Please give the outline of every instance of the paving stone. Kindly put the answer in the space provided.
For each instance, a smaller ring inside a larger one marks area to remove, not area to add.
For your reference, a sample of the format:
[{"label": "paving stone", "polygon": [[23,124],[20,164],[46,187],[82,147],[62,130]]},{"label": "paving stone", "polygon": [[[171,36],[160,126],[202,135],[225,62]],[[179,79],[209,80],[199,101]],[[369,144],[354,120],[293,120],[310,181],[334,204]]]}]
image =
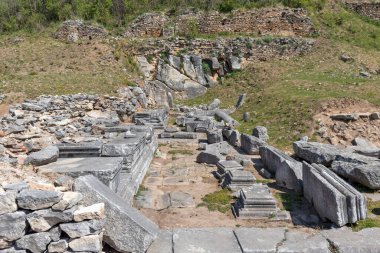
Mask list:
[{"label": "paving stone", "polygon": [[37,210],[47,208],[52,206],[57,203],[62,199],[63,193],[56,191],[33,190],[30,190],[26,189],[21,191],[16,198],[18,206],[24,209]]},{"label": "paving stone", "polygon": [[153,242],[157,235],[158,229],[157,225],[150,221],[135,209],[131,207],[129,203],[126,202],[93,176],[89,175],[78,178],[75,182],[75,190],[81,192],[84,196],[82,203],[88,205],[101,202],[105,203],[106,215],[106,222],[104,236],[104,241],[116,250],[124,252],[145,252],[151,243]]},{"label": "paving stone", "polygon": [[68,242],[65,240],[60,240],[57,242],[51,242],[48,246],[48,252],[51,253],[61,253],[66,252],[66,251],[68,248]]},{"label": "paving stone", "polygon": [[298,231],[288,231],[285,235],[286,239],[278,248],[278,253],[330,253],[329,244],[327,240],[320,234],[309,234],[304,232]]},{"label": "paving stone", "polygon": [[336,248],[339,253],[357,253],[361,252],[370,253],[380,253],[380,243],[379,245],[380,237],[380,228],[367,228],[362,230],[358,232],[353,232],[351,229],[345,228],[341,229],[335,229],[324,231],[322,233],[332,245]]},{"label": "paving stone", "polygon": [[0,240],[13,241],[14,241],[20,238],[25,235],[26,223],[25,213],[21,211],[0,215]]},{"label": "paving stone", "polygon": [[163,183],[163,185],[188,185],[189,183],[188,178],[185,176],[179,176],[177,177],[168,177],[164,178]]},{"label": "paving stone", "polygon": [[0,193],[0,215],[7,213],[11,213],[17,211],[17,207],[16,200],[17,193],[15,192],[3,192],[5,193]]},{"label": "paving stone", "polygon": [[120,174],[122,169],[123,163],[123,157],[88,157],[86,158],[66,158],[58,159],[58,161],[38,168],[39,172],[44,173],[60,173],[76,178],[83,175],[88,175],[90,174],[95,176],[101,181],[109,187],[116,192],[118,188],[120,181]]},{"label": "paving stone", "polygon": [[46,251],[48,245],[52,240],[49,232],[42,232],[40,233],[29,234],[24,236],[20,239],[16,241],[16,246],[19,248],[31,251],[33,253],[41,253]]},{"label": "paving stone", "polygon": [[62,212],[60,211],[56,211],[49,209],[45,209],[43,210],[39,210],[29,214],[26,217],[29,224],[32,230],[36,232],[43,232],[47,231],[57,224],[72,221],[73,219],[74,210],[72,209],[66,210]]},{"label": "paving stone", "polygon": [[168,230],[160,230],[160,231],[157,238],[148,249],[147,252],[148,253],[164,253],[168,252],[169,253],[173,252],[173,232]]},{"label": "paving stone", "polygon": [[184,229],[174,229],[173,234],[173,246],[174,252],[187,253],[193,253],[197,252],[208,253],[220,253],[224,252],[233,253],[241,253],[241,249],[232,229],[228,228],[192,228],[186,228]]},{"label": "paving stone", "polygon": [[101,232],[105,224],[105,219],[101,219],[103,220],[92,220],[73,223],[64,223],[59,226],[63,232],[64,232],[71,238],[76,238],[89,235],[98,234]]},{"label": "paving stone", "polygon": [[79,203],[82,199],[82,194],[77,192],[64,192],[61,201],[56,204],[52,206],[52,209],[62,211],[70,208]]},{"label": "paving stone", "polygon": [[195,207],[195,205],[193,197],[191,194],[182,192],[171,192],[170,194],[170,198],[171,206],[174,208],[182,208],[191,207]]},{"label": "paving stone", "polygon": [[85,220],[102,219],[106,218],[105,217],[105,204],[103,203],[98,203],[90,206],[80,208],[74,212],[74,219],[77,223],[78,222]]},{"label": "paving stone", "polygon": [[277,245],[282,242],[285,238],[285,234],[286,228],[238,228],[234,230],[234,231],[240,245],[242,249],[242,253],[276,253]]},{"label": "paving stone", "polygon": [[101,234],[99,235],[92,235],[86,236],[79,238],[70,240],[69,245],[69,247],[72,251],[77,252],[101,252],[102,250],[102,239],[103,235]]}]

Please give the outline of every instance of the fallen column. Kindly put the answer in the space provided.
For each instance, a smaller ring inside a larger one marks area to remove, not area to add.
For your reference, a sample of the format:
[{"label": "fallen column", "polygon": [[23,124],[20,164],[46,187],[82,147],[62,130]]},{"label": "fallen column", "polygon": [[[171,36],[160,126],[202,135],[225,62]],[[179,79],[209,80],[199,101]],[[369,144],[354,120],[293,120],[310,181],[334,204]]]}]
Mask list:
[{"label": "fallen column", "polygon": [[311,165],[305,162],[303,164],[303,174],[304,196],[314,207],[322,219],[331,221],[339,226],[343,226],[348,223],[353,223],[366,218],[366,202],[365,197],[354,188],[334,173],[322,165],[314,164]]}]

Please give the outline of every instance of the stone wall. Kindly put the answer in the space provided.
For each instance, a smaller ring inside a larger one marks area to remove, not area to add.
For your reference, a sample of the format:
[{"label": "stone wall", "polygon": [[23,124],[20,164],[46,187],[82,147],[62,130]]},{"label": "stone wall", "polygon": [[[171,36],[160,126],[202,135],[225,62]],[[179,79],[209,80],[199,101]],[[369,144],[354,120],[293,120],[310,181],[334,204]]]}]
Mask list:
[{"label": "stone wall", "polygon": [[[161,40],[153,39],[145,41],[144,45],[134,48],[136,56],[140,54],[158,56],[163,52],[175,55],[179,54],[196,55],[203,57],[227,57],[232,55],[249,60],[259,60],[263,61],[268,60],[274,57],[284,59],[295,56],[298,56],[310,52],[316,41],[312,39],[290,38],[274,38],[270,37],[260,38],[238,37],[240,38],[226,38],[214,40],[200,39],[196,39],[192,40],[177,38],[169,40]],[[131,50],[131,48],[127,48],[125,50]]]},{"label": "stone wall", "polygon": [[107,31],[103,28],[102,27],[85,24],[82,20],[68,20],[62,23],[62,25],[53,35],[54,38],[62,40],[71,42],[75,42],[81,39],[89,40],[99,38],[103,38],[107,35]]},{"label": "stone wall", "polygon": [[164,31],[173,28],[175,34],[179,35],[183,34],[187,34],[189,29],[196,33],[207,34],[230,33],[241,33],[259,35],[299,36],[311,36],[314,32],[313,25],[306,10],[301,9],[279,8],[262,8],[264,9],[241,10],[237,10],[227,14],[216,12],[195,12],[189,11],[181,14],[173,18],[171,18],[161,13],[154,13],[144,14],[135,19],[125,33],[126,36],[143,37],[160,37],[164,34],[168,34]]},{"label": "stone wall", "polygon": [[31,252],[35,253],[44,252],[102,252],[103,229],[105,221],[104,203],[99,203],[89,206],[84,207],[77,204],[82,200],[82,193],[67,191],[65,187],[56,187],[47,183],[28,183],[22,182],[18,183],[5,185],[3,190],[0,186],[0,221],[0,252],[17,252],[22,253]]},{"label": "stone wall", "polygon": [[359,14],[370,18],[376,20],[380,20],[380,2],[349,2],[345,3],[346,7]]}]

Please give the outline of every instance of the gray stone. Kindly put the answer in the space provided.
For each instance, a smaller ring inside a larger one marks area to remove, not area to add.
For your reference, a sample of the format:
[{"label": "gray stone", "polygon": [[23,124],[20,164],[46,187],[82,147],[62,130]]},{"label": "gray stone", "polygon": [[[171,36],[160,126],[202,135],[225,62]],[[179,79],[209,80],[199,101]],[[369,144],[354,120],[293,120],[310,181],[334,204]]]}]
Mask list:
[{"label": "gray stone", "polygon": [[29,188],[29,185],[25,182],[18,182],[20,183],[16,183],[8,184],[2,187],[6,191],[13,191],[20,192],[22,190]]},{"label": "gray stone", "polygon": [[241,95],[240,95],[237,102],[235,106],[236,109],[240,108],[243,104],[244,104],[246,95],[245,93]]},{"label": "gray stone", "polygon": [[223,137],[222,132],[221,130],[208,130],[206,131],[207,135],[207,142],[210,144],[221,142],[223,141]]},{"label": "gray stone", "polygon": [[9,191],[9,192],[0,193],[0,215],[7,213],[11,213],[17,211],[16,196],[17,194],[18,193]]},{"label": "gray stone", "polygon": [[366,202],[365,197],[350,185],[328,169],[322,165],[313,164],[311,165],[305,162],[304,161],[303,169],[304,196],[313,206],[323,220],[328,220],[333,222],[339,226],[342,226],[348,223],[353,223],[366,218]]},{"label": "gray stone", "polygon": [[193,64],[195,70],[196,76],[196,80],[199,84],[204,85],[208,84],[207,83],[205,79],[205,74],[203,70],[202,59],[201,57],[194,55],[192,55],[191,58],[191,60]]},{"label": "gray stone", "polygon": [[208,106],[208,110],[214,110],[218,108],[219,108],[219,105],[220,107],[221,101],[217,98],[215,98]]},{"label": "gray stone", "polygon": [[239,132],[240,131],[234,130],[231,133],[231,134],[228,140],[228,141],[231,145],[236,147],[237,146],[238,146],[240,138],[241,138],[241,136]]},{"label": "gray stone", "polygon": [[269,172],[275,174],[276,182],[278,185],[284,187],[288,189],[294,190],[297,192],[302,192],[302,164],[284,153],[271,146],[264,147],[260,147],[259,152],[264,165]]},{"label": "gray stone", "polygon": [[25,235],[26,224],[25,213],[21,211],[0,215],[0,240],[10,241],[14,241],[20,238]]},{"label": "gray stone", "polygon": [[[48,231],[49,234],[52,241],[56,242],[60,240],[61,236],[61,232],[62,232],[60,228],[58,227],[60,226],[57,226]],[[44,233],[43,231],[42,233]]]},{"label": "gray stone", "polygon": [[361,147],[372,148],[376,148],[376,146],[368,140],[364,138],[358,137],[357,137],[352,141],[353,145]]},{"label": "gray stone", "polygon": [[265,142],[267,142],[269,139],[267,128],[262,126],[256,126],[253,130],[253,131],[252,135],[256,137]]},{"label": "gray stone", "polygon": [[18,206],[24,209],[37,210],[47,208],[52,206],[57,203],[62,199],[63,193],[56,191],[35,190],[31,190],[25,189],[27,190],[22,190],[18,195],[16,199],[17,199]]},{"label": "gray stone", "polygon": [[375,113],[371,113],[370,118],[372,120],[379,120],[380,118],[380,113],[378,112],[373,112]]},{"label": "gray stone", "polygon": [[76,178],[83,175],[88,175],[90,174],[95,176],[101,181],[109,187],[116,192],[118,188],[120,180],[120,174],[122,169],[123,163],[123,157],[88,157],[86,158],[63,158],[54,163],[39,167],[39,172],[44,173],[60,173]]},{"label": "gray stone", "polygon": [[68,248],[68,242],[65,240],[60,240],[56,242],[51,242],[48,246],[48,252],[51,253],[61,253],[66,252],[66,251]]},{"label": "gray stone", "polygon": [[105,207],[104,203],[97,203],[92,205],[84,207],[79,207],[74,213],[74,221],[79,222],[84,220],[103,219],[105,218]]},{"label": "gray stone", "polygon": [[221,179],[224,177],[228,170],[242,170],[244,169],[242,165],[237,162],[238,161],[232,160],[227,161],[225,160],[221,160],[216,164],[218,169],[216,173],[219,178]]},{"label": "gray stone", "polygon": [[259,148],[267,145],[266,142],[263,141],[256,137],[245,134],[241,134],[241,147],[244,152],[250,155],[260,154],[259,153]]},{"label": "gray stone", "polygon": [[36,104],[30,103],[22,103],[21,106],[23,110],[32,111],[36,111],[38,112],[44,110],[44,108]]},{"label": "gray stone", "polygon": [[148,253],[164,253],[168,252],[168,253],[173,251],[173,233],[172,231],[164,230],[160,230],[160,231],[157,238],[148,249],[147,252]]},{"label": "gray stone", "polygon": [[234,191],[242,189],[243,187],[247,187],[253,185],[256,180],[256,179],[253,174],[249,171],[241,170],[228,170],[225,175],[222,185],[223,188],[227,187],[229,190]]},{"label": "gray stone", "polygon": [[20,239],[16,241],[16,246],[19,248],[31,251],[33,253],[41,253],[46,251],[48,245],[52,240],[50,234],[47,232],[43,232],[39,233],[29,234],[24,236]]},{"label": "gray stone", "polygon": [[69,245],[69,247],[72,251],[77,252],[101,252],[102,250],[102,239],[103,235],[101,234],[99,235],[92,235],[86,236],[79,238],[70,240]]},{"label": "gray stone", "polygon": [[278,253],[330,253],[329,244],[327,240],[320,234],[314,234],[316,235],[306,233],[301,231],[288,231],[285,235],[286,239],[278,248]]},{"label": "gray stone", "polygon": [[360,118],[359,114],[338,114],[336,115],[331,115],[330,118],[334,120],[345,121],[355,121],[359,119]]},{"label": "gray stone", "polygon": [[172,138],[177,139],[197,139],[197,134],[195,133],[182,132],[172,133]]},{"label": "gray stone", "polygon": [[243,120],[244,122],[248,122],[250,119],[250,113],[248,112],[244,112],[243,115]]},{"label": "gray stone", "polygon": [[53,227],[54,226],[61,223],[68,222],[72,221],[73,219],[74,210],[72,209],[66,210],[62,212],[60,211],[56,211],[49,209],[45,209],[43,210],[39,210],[29,214],[26,217],[29,224],[32,230],[36,232],[43,232],[47,231]]},{"label": "gray stone", "polygon": [[241,253],[241,249],[235,236],[232,229],[228,228],[195,228],[191,229],[187,228],[188,229],[175,229],[173,232],[173,251],[176,252],[184,253],[205,252],[209,253],[213,252],[218,253],[226,252],[231,253]]},{"label": "gray stone", "polygon": [[105,219],[101,220],[93,220],[85,221],[74,223],[68,223],[60,224],[60,226],[61,230],[67,234],[70,238],[76,238],[89,235],[98,234],[101,232],[105,224]]},{"label": "gray stone", "polygon": [[15,249],[17,248],[14,247],[10,247],[12,248],[8,248],[1,250],[0,248],[0,253],[27,253],[26,250]]},{"label": "gray stone", "polygon": [[185,75],[186,75],[191,79],[194,81],[197,81],[197,74],[193,65],[191,61],[191,60],[190,56],[184,55],[183,58],[183,68]]},{"label": "gray stone", "polygon": [[380,242],[380,228],[367,228],[362,230],[358,232],[354,232],[347,228],[342,229],[335,229],[323,231],[323,234],[327,239],[339,253],[356,253],[360,252],[367,253],[379,253],[380,251],[379,240]]},{"label": "gray stone", "polygon": [[25,164],[31,164],[35,166],[39,166],[44,165],[57,161],[59,154],[59,149],[55,146],[50,146],[37,152],[34,152],[29,155],[28,156],[25,160]]},{"label": "gray stone", "polygon": [[171,55],[169,55],[168,58],[169,64],[176,69],[180,71],[181,71],[181,58],[177,56]]},{"label": "gray stone", "polygon": [[241,62],[239,58],[235,56],[232,56],[227,59],[228,65],[231,71],[237,71],[241,70]]},{"label": "gray stone", "polygon": [[175,208],[196,207],[194,202],[193,197],[191,194],[182,192],[171,192],[170,195],[171,206]]},{"label": "gray stone", "polygon": [[151,79],[152,75],[153,71],[154,73],[155,68],[154,66],[150,64],[144,56],[138,56],[136,58],[139,68],[141,72],[144,76],[144,78],[149,79]]},{"label": "gray stone", "polygon": [[234,231],[237,238],[242,249],[242,253],[272,253],[270,252],[276,253],[277,245],[282,242],[285,238],[285,228],[238,228]]},{"label": "gray stone", "polygon": [[70,208],[79,203],[82,199],[82,194],[77,192],[64,192],[61,200],[56,204],[52,206],[52,209],[62,211]]},{"label": "gray stone", "polygon": [[380,160],[373,158],[361,155],[353,154],[344,154],[342,155],[337,155],[335,161],[332,163],[331,168],[334,172],[343,177],[351,180],[351,181],[359,183],[369,188],[374,189],[380,189]]},{"label": "gray stone", "polygon": [[298,141],[293,143],[293,149],[296,155],[300,158],[308,162],[309,163],[313,163],[322,164],[326,166],[330,166],[333,161],[335,160],[336,156],[345,152],[345,150],[341,148],[332,145],[314,142],[302,142]]},{"label": "gray stone", "polygon": [[206,150],[202,151],[197,155],[196,162],[199,163],[214,164],[216,165],[219,161],[224,159],[225,157],[216,150],[208,149],[208,147],[206,147]]},{"label": "gray stone", "polygon": [[225,111],[219,109],[215,111],[215,117],[220,120],[223,120],[227,125],[232,126],[238,126],[240,125],[239,122],[234,119],[225,112]]},{"label": "gray stone", "polygon": [[75,181],[75,189],[84,195],[83,203],[88,205],[101,202],[104,202],[106,206],[106,215],[107,213],[104,236],[104,241],[116,250],[124,252],[145,252],[156,237],[158,232],[158,227],[153,223],[142,215],[135,209],[99,181],[93,176],[88,175],[80,177]]}]

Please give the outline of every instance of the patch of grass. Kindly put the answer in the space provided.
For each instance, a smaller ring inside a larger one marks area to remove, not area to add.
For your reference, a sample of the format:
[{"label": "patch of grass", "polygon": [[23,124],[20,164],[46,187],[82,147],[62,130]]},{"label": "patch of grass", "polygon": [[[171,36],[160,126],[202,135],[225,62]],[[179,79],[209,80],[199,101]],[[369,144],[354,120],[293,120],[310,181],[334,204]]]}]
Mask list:
[{"label": "patch of grass", "polygon": [[267,184],[275,182],[275,180],[273,179],[257,179],[256,182],[257,183]]},{"label": "patch of grass", "polygon": [[368,200],[367,204],[368,212],[368,216],[371,215],[371,216],[376,215],[376,217],[366,219],[358,222],[352,226],[353,230],[355,231],[359,231],[366,228],[380,227],[380,201],[376,201]]},{"label": "patch of grass", "polygon": [[293,209],[301,204],[302,200],[302,195],[298,193],[294,193],[293,192],[289,193],[276,193],[275,195],[276,199],[280,201],[282,204],[282,210],[292,211]]},{"label": "patch of grass", "polygon": [[177,150],[172,150],[168,151],[168,154],[175,156],[176,155],[193,155],[193,152],[191,150],[175,149]]},{"label": "patch of grass", "polygon": [[143,191],[145,191],[149,189],[147,188],[142,184],[141,183],[135,196],[136,197],[141,196]]},{"label": "patch of grass", "polygon": [[219,190],[213,193],[208,194],[203,197],[202,200],[203,202],[197,206],[205,206],[211,211],[218,211],[224,213],[228,212],[230,210],[231,206],[231,200],[233,199],[230,193],[227,189],[222,189],[224,190]]}]

